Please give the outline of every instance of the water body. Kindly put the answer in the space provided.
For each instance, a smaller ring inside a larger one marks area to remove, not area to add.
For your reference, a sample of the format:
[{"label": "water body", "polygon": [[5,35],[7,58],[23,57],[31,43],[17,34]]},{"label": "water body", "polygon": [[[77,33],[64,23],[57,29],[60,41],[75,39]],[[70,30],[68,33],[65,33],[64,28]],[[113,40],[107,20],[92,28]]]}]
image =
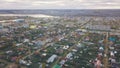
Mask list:
[{"label": "water body", "polygon": [[56,17],[54,16],[42,14],[0,14],[0,16],[24,16],[37,17]]}]

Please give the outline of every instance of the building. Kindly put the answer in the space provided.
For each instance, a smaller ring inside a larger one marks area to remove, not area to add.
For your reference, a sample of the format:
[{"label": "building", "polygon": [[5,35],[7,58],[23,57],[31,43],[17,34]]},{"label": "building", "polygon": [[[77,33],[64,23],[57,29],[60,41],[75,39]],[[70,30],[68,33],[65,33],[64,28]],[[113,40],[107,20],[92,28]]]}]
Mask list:
[{"label": "building", "polygon": [[47,63],[53,62],[55,59],[56,57],[57,59],[57,54],[56,56],[55,54],[51,56],[47,61]]}]

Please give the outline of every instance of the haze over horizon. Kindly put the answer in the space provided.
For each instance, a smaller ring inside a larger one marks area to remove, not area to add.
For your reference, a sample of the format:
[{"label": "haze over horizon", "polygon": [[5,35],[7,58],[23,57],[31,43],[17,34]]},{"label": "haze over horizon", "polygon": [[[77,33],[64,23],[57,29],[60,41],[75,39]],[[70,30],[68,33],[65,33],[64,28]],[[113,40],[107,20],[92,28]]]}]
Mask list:
[{"label": "haze over horizon", "polygon": [[0,0],[0,9],[120,9],[120,0],[23,0],[25,1],[21,0]]}]

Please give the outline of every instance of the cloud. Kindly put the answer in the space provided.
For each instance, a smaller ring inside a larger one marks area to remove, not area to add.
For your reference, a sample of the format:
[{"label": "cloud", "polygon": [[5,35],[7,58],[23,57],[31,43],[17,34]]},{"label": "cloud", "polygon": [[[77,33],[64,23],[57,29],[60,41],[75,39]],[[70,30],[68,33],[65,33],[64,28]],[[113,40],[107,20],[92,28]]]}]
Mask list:
[{"label": "cloud", "polygon": [[16,0],[4,0],[7,2],[16,2]]},{"label": "cloud", "polygon": [[46,5],[55,4],[53,5],[61,3],[63,1],[36,1],[31,4],[33,5],[41,5],[42,4],[43,5],[48,4]]},{"label": "cloud", "polygon": [[103,9],[101,8],[106,9],[120,9],[120,0],[23,0],[25,1],[21,0],[0,0],[0,9]]},{"label": "cloud", "polygon": [[53,4],[61,2],[62,1],[49,1],[51,2],[45,1],[36,1],[32,3],[43,4]]}]

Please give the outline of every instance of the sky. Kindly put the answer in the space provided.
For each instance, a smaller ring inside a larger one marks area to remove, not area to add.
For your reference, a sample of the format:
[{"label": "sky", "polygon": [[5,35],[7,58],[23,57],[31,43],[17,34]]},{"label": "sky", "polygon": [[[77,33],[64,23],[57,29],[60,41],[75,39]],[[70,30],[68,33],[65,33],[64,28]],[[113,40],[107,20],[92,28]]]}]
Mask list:
[{"label": "sky", "polygon": [[120,9],[120,0],[0,0],[0,9]]}]

